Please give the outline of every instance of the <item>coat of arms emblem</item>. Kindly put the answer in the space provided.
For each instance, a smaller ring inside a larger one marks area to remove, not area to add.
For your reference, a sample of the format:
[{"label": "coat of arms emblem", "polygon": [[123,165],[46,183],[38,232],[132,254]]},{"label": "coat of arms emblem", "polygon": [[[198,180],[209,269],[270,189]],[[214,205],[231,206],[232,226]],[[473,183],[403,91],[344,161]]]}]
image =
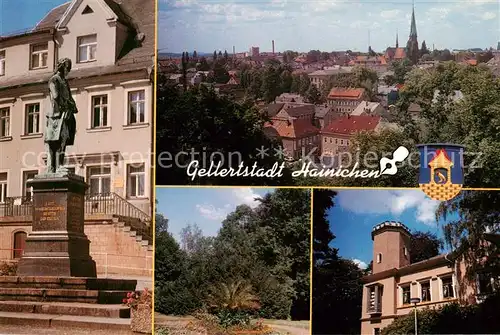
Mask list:
[{"label": "coat of arms emblem", "polygon": [[417,146],[420,152],[420,161],[419,186],[422,191],[432,199],[444,201],[452,199],[459,194],[463,186],[463,146],[451,144],[426,144]]}]

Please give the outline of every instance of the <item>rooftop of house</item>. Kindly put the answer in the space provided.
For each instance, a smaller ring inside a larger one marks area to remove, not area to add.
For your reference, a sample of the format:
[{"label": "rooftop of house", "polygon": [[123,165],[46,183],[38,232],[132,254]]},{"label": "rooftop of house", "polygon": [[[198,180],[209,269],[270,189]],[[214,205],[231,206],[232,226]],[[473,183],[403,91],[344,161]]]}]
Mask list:
[{"label": "rooftop of house", "polygon": [[[81,69],[73,69],[68,76],[68,79],[88,77],[142,70],[147,71],[148,68],[153,66],[154,62],[155,48],[155,25],[154,14],[155,8],[153,4],[147,7],[145,0],[102,0],[115,14],[120,22],[129,28],[129,37],[121,51],[117,62],[113,65],[92,67]],[[34,34],[40,31],[55,29],[60,20],[69,9],[71,1],[54,8],[31,30],[29,34]],[[2,81],[2,88],[47,82],[52,73],[31,73],[25,75],[15,76]],[[26,35],[26,33],[21,34],[11,35],[7,38],[15,38]],[[141,41],[136,38],[140,34],[144,34],[144,39]]]},{"label": "rooftop of house", "polygon": [[361,101],[359,105],[351,112],[351,115],[360,115],[364,113],[372,113],[378,108],[382,106],[379,102]]},{"label": "rooftop of house", "polygon": [[381,117],[376,115],[362,115],[352,116],[348,115],[348,116],[341,117],[333,121],[325,128],[323,130],[324,133],[331,133],[348,135],[353,134],[360,131],[365,131],[374,130],[379,124],[381,120]]},{"label": "rooftop of house", "polygon": [[408,112],[421,112],[422,110],[421,106],[419,104],[415,103],[411,102],[408,108]]},{"label": "rooftop of house", "polygon": [[453,255],[448,253],[449,254],[443,254],[418,262],[398,268],[390,269],[376,273],[370,274],[362,278],[362,280],[365,284],[374,282],[385,278],[402,276],[427,270],[440,266],[451,265],[453,264]]},{"label": "rooftop of house", "polygon": [[303,104],[297,105],[289,104],[285,104],[284,107],[287,113],[291,117],[298,117],[305,114],[314,114],[315,110],[315,106],[312,104]]},{"label": "rooftop of house", "polygon": [[406,232],[406,233],[411,234],[410,230],[407,226],[402,223],[398,221],[385,221],[381,223],[380,223],[373,227],[371,235],[373,240],[374,235],[386,229],[401,229]]},{"label": "rooftop of house", "polygon": [[339,66],[337,67],[319,70],[309,73],[309,76],[330,76],[345,73],[351,73],[353,68],[354,67],[343,67]]},{"label": "rooftop of house", "polygon": [[262,110],[265,113],[270,117],[273,117],[277,115],[281,110],[284,107],[285,103],[272,103],[265,105]]},{"label": "rooftop of house", "polygon": [[277,97],[276,100],[276,101],[285,102],[304,102],[304,96],[303,98],[300,94],[288,93],[283,93]]},{"label": "rooftop of house", "polygon": [[311,119],[293,119],[291,120],[273,120],[265,124],[266,132],[270,133],[274,131],[275,135],[277,135],[282,138],[298,139],[317,134],[319,133],[319,129],[313,125]]},{"label": "rooftop of house", "polygon": [[365,92],[365,88],[351,88],[333,87],[330,91],[328,98],[333,99],[350,99],[355,100],[360,99]]},{"label": "rooftop of house", "polygon": [[318,118],[323,118],[330,110],[331,112],[331,107],[325,104],[326,105],[316,105],[315,108],[315,116]]}]

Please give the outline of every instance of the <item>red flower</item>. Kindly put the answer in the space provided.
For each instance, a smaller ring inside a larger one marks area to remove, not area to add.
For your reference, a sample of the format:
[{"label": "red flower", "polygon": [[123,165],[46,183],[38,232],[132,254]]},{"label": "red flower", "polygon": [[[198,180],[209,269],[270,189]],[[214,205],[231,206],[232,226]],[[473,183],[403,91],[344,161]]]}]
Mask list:
[{"label": "red flower", "polygon": [[130,298],[132,296],[132,292],[128,292],[127,294],[127,298]]}]

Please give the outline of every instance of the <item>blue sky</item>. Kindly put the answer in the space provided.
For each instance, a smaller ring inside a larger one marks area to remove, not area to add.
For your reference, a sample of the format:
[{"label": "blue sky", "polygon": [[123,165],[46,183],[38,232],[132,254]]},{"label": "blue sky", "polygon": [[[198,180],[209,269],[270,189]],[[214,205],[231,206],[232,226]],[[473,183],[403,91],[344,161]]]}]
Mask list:
[{"label": "blue sky", "polygon": [[15,32],[33,27],[53,8],[64,3],[68,2],[68,0],[0,0],[0,34]]},{"label": "blue sky", "polygon": [[180,231],[189,224],[196,224],[203,232],[205,236],[215,236],[220,228],[222,222],[226,217],[230,213],[239,205],[246,204],[252,207],[256,207],[258,203],[254,198],[259,198],[274,190],[270,188],[156,188],[156,197],[158,200],[158,212],[163,214],[169,221],[169,230],[178,240]]},{"label": "blue sky", "polygon": [[[371,229],[376,225],[387,220],[399,221],[407,226],[410,230],[429,231],[443,238],[442,227],[443,221],[436,222],[435,213],[439,201],[431,200],[420,190],[340,190],[335,198],[335,206],[327,212],[331,230],[336,237],[331,245],[339,249],[339,256],[360,262],[362,267],[373,259],[372,250]],[[452,216],[448,219],[456,219],[456,216]]]},{"label": "blue sky", "polygon": [[[192,51],[211,52],[217,49],[231,51],[234,44],[237,52],[248,51],[251,46],[260,46],[261,51],[271,51],[271,40],[275,40],[276,52],[291,49],[301,51],[316,49],[329,51],[347,49],[362,51],[367,51],[369,37],[373,50],[380,51],[395,44],[395,36],[398,31],[400,46],[405,46],[409,33],[412,4],[411,0],[213,0],[159,0],[159,47],[162,52]],[[428,47],[449,48],[495,47],[500,38],[500,7],[499,0],[447,0],[421,1],[415,0],[415,9],[419,43],[425,39]]]}]

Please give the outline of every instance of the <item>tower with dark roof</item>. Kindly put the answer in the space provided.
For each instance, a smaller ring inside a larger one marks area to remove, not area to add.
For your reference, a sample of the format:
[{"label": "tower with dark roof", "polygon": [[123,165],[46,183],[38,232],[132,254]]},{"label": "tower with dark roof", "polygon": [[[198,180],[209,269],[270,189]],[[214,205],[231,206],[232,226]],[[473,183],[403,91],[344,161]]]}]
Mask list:
[{"label": "tower with dark roof", "polygon": [[409,39],[407,43],[407,55],[410,60],[412,64],[416,64],[418,62],[419,56],[419,49],[417,35],[416,21],[415,18],[414,6],[413,5],[412,12],[411,23]]},{"label": "tower with dark roof", "polygon": [[398,35],[398,31],[396,34],[396,42],[395,47],[398,48],[399,48]]}]

